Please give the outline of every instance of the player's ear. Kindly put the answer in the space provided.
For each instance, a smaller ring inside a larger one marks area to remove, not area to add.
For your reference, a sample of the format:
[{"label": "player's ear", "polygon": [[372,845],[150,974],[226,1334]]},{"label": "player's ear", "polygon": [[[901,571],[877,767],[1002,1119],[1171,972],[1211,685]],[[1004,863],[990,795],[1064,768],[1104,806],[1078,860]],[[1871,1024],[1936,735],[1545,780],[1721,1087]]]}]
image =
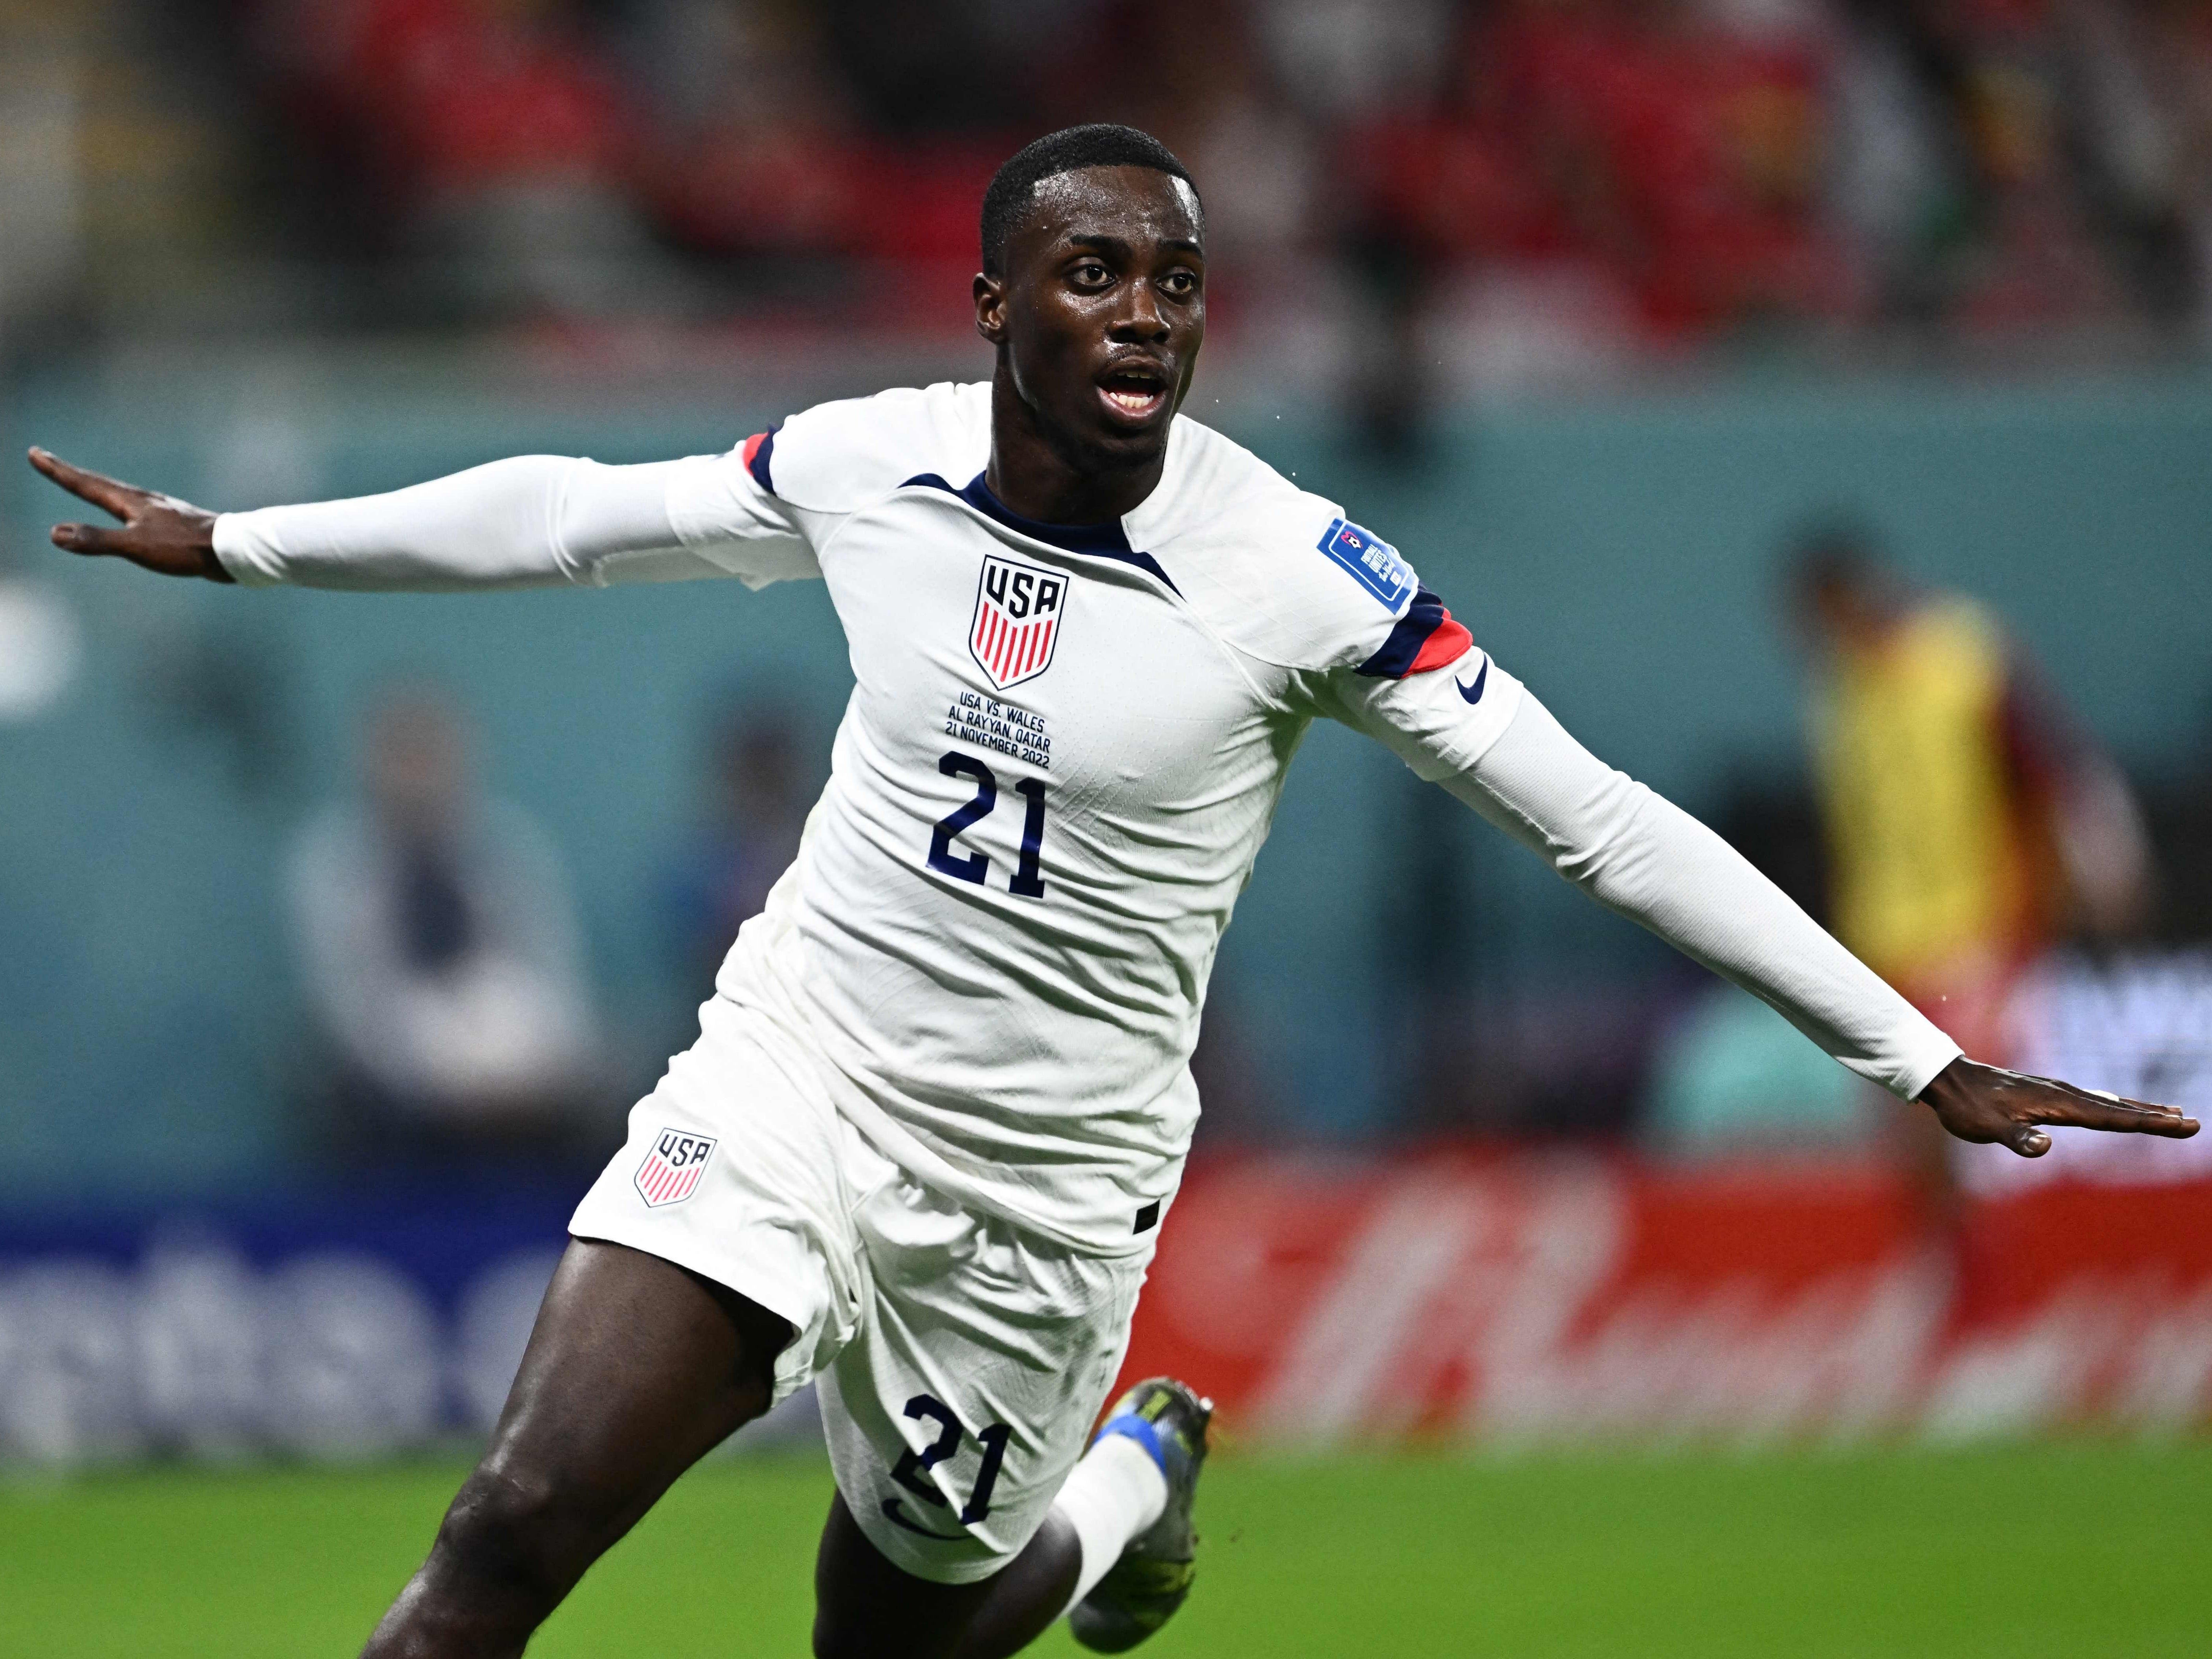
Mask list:
[{"label": "player's ear", "polygon": [[978,272],[974,280],[973,289],[977,332],[988,342],[996,346],[1003,343],[1006,322],[1006,285],[1003,278],[992,276],[988,272]]}]

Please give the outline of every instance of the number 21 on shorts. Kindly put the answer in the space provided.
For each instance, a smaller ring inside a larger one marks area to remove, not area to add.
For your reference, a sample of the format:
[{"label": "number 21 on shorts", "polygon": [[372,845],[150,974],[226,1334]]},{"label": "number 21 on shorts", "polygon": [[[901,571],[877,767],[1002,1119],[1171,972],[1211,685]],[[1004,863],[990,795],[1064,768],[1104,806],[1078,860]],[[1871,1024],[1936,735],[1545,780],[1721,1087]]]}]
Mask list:
[{"label": "number 21 on shorts", "polygon": [[[930,1473],[937,1465],[957,1453],[965,1434],[951,1409],[931,1395],[921,1394],[908,1401],[904,1413],[909,1419],[936,1422],[941,1431],[928,1447],[917,1450],[910,1447],[899,1456],[891,1471],[891,1479],[910,1493],[939,1510],[950,1508],[949,1501],[938,1488]],[[973,1526],[988,1518],[1012,1431],[1009,1425],[998,1422],[979,1431],[975,1437],[983,1452],[969,1500],[957,1516],[962,1526]],[[891,1498],[882,1505],[885,1516],[905,1529],[932,1537],[946,1538],[907,1517],[899,1498]]]}]

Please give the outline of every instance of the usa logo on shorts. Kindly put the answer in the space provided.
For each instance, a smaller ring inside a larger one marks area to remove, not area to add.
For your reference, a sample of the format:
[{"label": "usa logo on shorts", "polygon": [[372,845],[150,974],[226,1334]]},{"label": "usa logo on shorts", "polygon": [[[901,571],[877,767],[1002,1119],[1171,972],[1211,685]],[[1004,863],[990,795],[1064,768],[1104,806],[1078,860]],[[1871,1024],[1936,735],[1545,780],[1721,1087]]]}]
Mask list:
[{"label": "usa logo on shorts", "polygon": [[969,642],[972,655],[998,688],[1003,690],[1041,674],[1050,665],[1069,586],[1065,575],[997,556],[987,556],[981,572]]},{"label": "usa logo on shorts", "polygon": [[664,1127],[633,1179],[648,1208],[680,1202],[692,1194],[717,1144],[716,1139]]}]

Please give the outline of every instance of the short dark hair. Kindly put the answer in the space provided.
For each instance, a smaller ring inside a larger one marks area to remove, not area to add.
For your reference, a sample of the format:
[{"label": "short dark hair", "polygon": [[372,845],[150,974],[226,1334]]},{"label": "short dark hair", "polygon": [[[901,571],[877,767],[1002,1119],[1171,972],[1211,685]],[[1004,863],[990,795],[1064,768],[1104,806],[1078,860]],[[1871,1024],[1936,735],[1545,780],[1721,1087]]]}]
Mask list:
[{"label": "short dark hair", "polygon": [[984,195],[981,219],[981,254],[986,273],[1002,275],[1006,246],[1039,183],[1070,171],[1096,167],[1136,166],[1155,170],[1189,184],[1195,198],[1195,182],[1187,167],[1161,142],[1136,128],[1099,122],[1063,129],[1035,140],[1012,156],[998,169]]}]

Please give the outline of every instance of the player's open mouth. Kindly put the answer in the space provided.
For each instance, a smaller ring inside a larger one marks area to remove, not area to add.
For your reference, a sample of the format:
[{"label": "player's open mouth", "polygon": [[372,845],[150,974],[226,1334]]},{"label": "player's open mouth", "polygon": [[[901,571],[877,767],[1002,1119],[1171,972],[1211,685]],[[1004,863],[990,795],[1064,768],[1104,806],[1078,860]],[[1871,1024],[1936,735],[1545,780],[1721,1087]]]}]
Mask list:
[{"label": "player's open mouth", "polygon": [[1132,367],[1109,371],[1099,382],[1102,395],[1111,409],[1139,421],[1153,416],[1163,408],[1170,393],[1167,375],[1153,367]]}]

